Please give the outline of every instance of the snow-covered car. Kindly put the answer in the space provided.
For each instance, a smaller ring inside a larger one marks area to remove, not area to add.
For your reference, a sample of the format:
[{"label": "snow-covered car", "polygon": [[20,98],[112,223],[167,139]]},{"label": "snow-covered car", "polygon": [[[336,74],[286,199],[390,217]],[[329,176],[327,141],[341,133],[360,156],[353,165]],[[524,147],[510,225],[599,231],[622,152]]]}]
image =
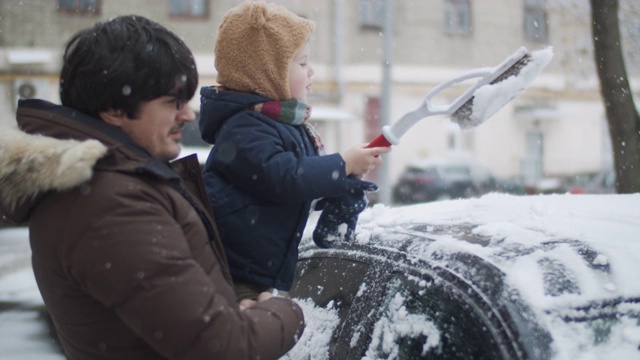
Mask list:
[{"label": "snow-covered car", "polygon": [[300,342],[288,355],[290,359],[303,358],[310,352],[312,359],[623,359],[640,358],[640,283],[637,279],[640,261],[640,195],[559,195],[519,196],[492,194],[477,198],[391,208],[377,205],[361,214],[355,242],[321,250],[309,242],[301,250],[296,282],[290,294],[304,305],[307,327]]},{"label": "snow-covered car", "polygon": [[[321,250],[311,242],[314,217],[305,230],[295,284],[290,294],[303,308],[307,326],[298,343],[283,359],[542,359],[565,360],[588,359],[640,359],[640,256],[640,195],[579,195],[563,194],[524,196],[490,194],[474,199],[453,200],[400,207],[376,205],[360,214],[355,242]],[[28,232],[24,229],[0,229],[0,346],[2,359],[64,359],[35,284],[29,261]]]}]

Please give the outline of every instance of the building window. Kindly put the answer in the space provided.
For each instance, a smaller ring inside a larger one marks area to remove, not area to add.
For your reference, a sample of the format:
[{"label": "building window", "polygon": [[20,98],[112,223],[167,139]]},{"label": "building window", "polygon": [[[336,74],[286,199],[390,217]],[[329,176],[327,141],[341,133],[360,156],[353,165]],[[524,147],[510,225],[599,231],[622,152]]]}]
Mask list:
[{"label": "building window", "polygon": [[460,127],[452,122],[447,123],[448,141],[448,152],[453,155],[454,153],[459,155],[464,154],[472,154],[474,146],[474,141],[473,132],[467,131],[461,131]]},{"label": "building window", "polygon": [[383,27],[383,20],[385,0],[359,0],[359,5],[360,27],[380,29]]},{"label": "building window", "polygon": [[445,33],[465,35],[471,34],[472,30],[471,7],[470,0],[444,0],[444,21]]},{"label": "building window", "polygon": [[546,4],[546,0],[524,0],[524,36],[527,40],[539,42],[545,42],[548,36]]},{"label": "building window", "polygon": [[183,17],[208,17],[208,11],[207,0],[170,0],[170,16]]},{"label": "building window", "polygon": [[58,11],[73,13],[98,14],[100,5],[100,0],[58,0]]},{"label": "building window", "polygon": [[524,156],[521,161],[521,175],[527,185],[535,185],[544,177],[544,137],[542,133],[538,131],[531,131],[526,134],[526,151]]}]

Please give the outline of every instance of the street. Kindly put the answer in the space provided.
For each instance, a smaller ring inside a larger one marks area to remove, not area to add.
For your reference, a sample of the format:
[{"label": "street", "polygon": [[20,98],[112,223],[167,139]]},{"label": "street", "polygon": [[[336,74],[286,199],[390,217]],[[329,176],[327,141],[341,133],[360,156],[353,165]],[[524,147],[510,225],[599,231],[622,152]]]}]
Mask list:
[{"label": "street", "polygon": [[65,359],[60,349],[52,337],[51,325],[44,309],[44,305],[36,285],[31,268],[30,259],[31,253],[28,238],[28,232],[26,228],[11,228],[7,229],[0,229],[0,338],[1,360],[35,359],[42,360],[58,360]]}]

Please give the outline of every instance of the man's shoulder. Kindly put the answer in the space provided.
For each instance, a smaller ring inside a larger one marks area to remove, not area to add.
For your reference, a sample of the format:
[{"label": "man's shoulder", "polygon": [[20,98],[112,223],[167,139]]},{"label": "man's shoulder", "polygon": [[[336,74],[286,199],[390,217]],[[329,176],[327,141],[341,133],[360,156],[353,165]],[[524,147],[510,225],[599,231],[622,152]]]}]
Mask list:
[{"label": "man's shoulder", "polygon": [[[151,193],[155,193],[162,192],[169,188],[169,185],[162,181],[153,177],[129,172],[105,170],[96,170],[92,179],[86,186],[90,189],[90,193],[97,197],[129,196],[138,197]],[[82,187],[78,190],[82,192]],[[90,196],[90,194],[85,195]]]}]

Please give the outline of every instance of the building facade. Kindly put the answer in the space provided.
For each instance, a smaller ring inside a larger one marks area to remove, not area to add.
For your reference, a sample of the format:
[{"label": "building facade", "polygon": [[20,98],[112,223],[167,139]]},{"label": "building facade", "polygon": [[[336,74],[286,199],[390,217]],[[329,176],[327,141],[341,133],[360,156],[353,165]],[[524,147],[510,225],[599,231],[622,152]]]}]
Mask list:
[{"label": "building facade", "polygon": [[[352,145],[371,141],[380,131],[381,126],[392,123],[406,113],[418,107],[435,86],[472,69],[495,66],[523,45],[531,51],[553,46],[554,59],[526,92],[503,108],[484,124],[470,131],[463,131],[445,117],[428,117],[413,126],[385,159],[385,165],[370,179],[382,182],[383,192],[390,188],[408,163],[429,157],[468,159],[488,168],[498,176],[515,178],[534,183],[546,177],[598,171],[612,166],[611,146],[593,59],[589,4],[582,0],[349,0],[277,0],[292,11],[316,22],[317,27],[311,39],[312,61],[315,71],[311,102],[314,122],[321,133],[328,151],[341,151]],[[201,86],[215,84],[213,49],[217,27],[226,11],[243,0],[0,0],[0,125],[15,124],[15,107],[19,97],[37,97],[58,102],[58,77],[62,50],[67,39],[77,31],[101,20],[124,14],[140,14],[163,24],[183,38],[196,55]],[[640,71],[640,6],[632,0],[621,0],[621,28],[628,71],[637,97]],[[447,104],[473,83],[463,83],[441,94],[438,101]],[[195,110],[200,106],[197,95],[190,104]]]}]

